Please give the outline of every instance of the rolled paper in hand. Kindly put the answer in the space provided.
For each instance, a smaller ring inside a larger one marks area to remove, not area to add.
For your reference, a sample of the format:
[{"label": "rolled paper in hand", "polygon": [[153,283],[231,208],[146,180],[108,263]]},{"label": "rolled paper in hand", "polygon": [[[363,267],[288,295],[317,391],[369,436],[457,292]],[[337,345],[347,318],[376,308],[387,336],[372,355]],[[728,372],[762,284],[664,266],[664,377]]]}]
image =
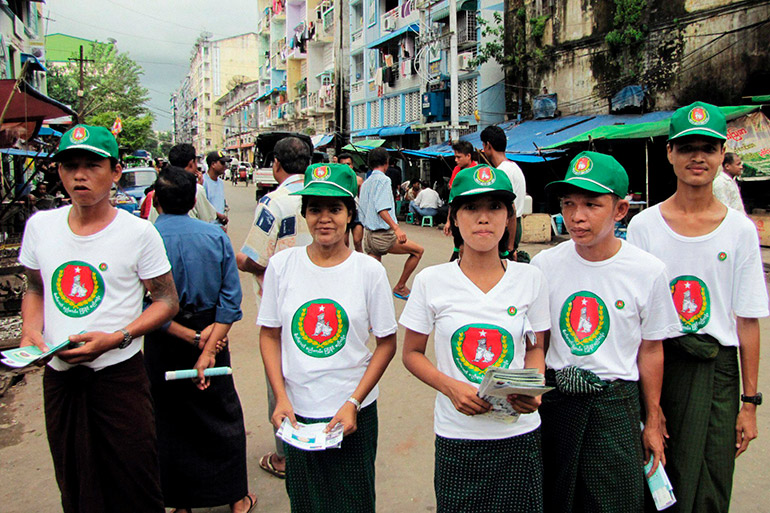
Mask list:
[{"label": "rolled paper in hand", "polygon": [[[189,369],[187,370],[167,371],[165,374],[165,380],[167,381],[196,378],[199,372],[195,369]],[[207,377],[228,375],[232,374],[232,367],[212,367],[204,370],[204,376]]]}]

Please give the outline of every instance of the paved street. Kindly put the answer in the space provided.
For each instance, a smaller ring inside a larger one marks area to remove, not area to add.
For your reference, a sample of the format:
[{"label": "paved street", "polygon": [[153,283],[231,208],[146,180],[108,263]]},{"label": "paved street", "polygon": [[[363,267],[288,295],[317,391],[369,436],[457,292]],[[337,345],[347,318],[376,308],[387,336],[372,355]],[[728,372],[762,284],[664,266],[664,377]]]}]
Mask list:
[{"label": "paved street", "polygon": [[[434,511],[433,484],[433,437],[432,427],[434,392],[409,374],[401,364],[399,353],[381,381],[381,395],[378,403],[380,427],[377,473],[378,507],[380,511],[404,513]],[[60,511],[58,491],[47,446],[42,411],[41,371],[35,371],[27,375],[26,382],[5,395],[0,406],[0,508],[3,513],[35,511],[55,513]],[[283,482],[259,470],[258,458],[273,447],[272,433],[266,414],[265,384],[255,328],[256,308],[250,279],[242,275],[244,319],[233,327],[231,334],[234,375],[244,410],[248,441],[249,482],[251,490],[257,493],[260,501],[256,511],[288,511],[289,506]],[[760,437],[738,461],[732,511],[740,513],[766,512],[770,497],[767,485],[768,438],[770,431],[770,404],[759,408]],[[240,247],[251,223],[254,206],[254,187],[225,185],[231,209],[230,236],[236,249]],[[426,252],[418,270],[447,260],[451,252],[451,242],[436,229],[406,226],[407,236],[426,246]],[[770,321],[762,320],[763,362],[760,372],[760,391],[770,392]],[[391,282],[395,281],[402,268],[404,257],[387,256],[384,260]],[[399,316],[405,302],[396,299],[396,311]],[[543,247],[525,246],[534,254]],[[228,507],[206,511],[227,512]]]}]

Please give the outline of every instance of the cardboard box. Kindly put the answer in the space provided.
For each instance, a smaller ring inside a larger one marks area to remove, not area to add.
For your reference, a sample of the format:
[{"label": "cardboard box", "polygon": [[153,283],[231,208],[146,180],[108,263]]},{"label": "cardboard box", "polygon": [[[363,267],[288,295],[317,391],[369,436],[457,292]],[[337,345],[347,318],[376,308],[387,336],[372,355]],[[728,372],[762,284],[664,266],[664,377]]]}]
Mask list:
[{"label": "cardboard box", "polygon": [[760,246],[770,246],[770,214],[752,214],[748,216],[755,224],[759,233],[760,241]]},{"label": "cardboard box", "polygon": [[[549,242],[551,239],[551,217],[547,214],[532,214],[523,216],[522,221],[522,243],[538,243]],[[770,224],[767,226],[770,228]]]}]

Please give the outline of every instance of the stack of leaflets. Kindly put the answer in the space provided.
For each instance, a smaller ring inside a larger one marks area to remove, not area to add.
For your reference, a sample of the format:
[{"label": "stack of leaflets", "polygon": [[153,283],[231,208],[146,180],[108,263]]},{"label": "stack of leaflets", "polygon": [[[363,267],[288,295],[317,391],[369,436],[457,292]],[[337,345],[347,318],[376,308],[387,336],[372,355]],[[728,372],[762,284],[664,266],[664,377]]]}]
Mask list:
[{"label": "stack of leaflets", "polygon": [[0,352],[3,357],[0,362],[10,367],[18,368],[22,368],[39,362],[59,351],[64,349],[71,345],[69,339],[51,347],[45,353],[36,346],[28,346],[4,351]]},{"label": "stack of leaflets", "polygon": [[478,391],[480,398],[492,404],[492,409],[485,414],[496,420],[508,423],[516,422],[520,414],[507,402],[507,396],[513,394],[535,397],[554,389],[545,385],[545,376],[536,369],[505,369],[498,367],[488,367]]},{"label": "stack of leaflets", "polygon": [[308,424],[298,423],[298,428],[295,428],[287,418],[284,418],[280,427],[275,434],[287,443],[299,449],[305,450],[316,451],[341,447],[343,436],[343,428],[342,424],[338,424],[327,433],[322,432],[327,427],[327,423],[320,423]]},{"label": "stack of leaflets", "polygon": [[[658,511],[664,510],[677,502],[673,493],[673,487],[661,462],[651,477],[646,478],[652,496],[656,507]],[[645,476],[651,470],[653,463],[653,458],[650,456],[650,460],[644,468]]]}]

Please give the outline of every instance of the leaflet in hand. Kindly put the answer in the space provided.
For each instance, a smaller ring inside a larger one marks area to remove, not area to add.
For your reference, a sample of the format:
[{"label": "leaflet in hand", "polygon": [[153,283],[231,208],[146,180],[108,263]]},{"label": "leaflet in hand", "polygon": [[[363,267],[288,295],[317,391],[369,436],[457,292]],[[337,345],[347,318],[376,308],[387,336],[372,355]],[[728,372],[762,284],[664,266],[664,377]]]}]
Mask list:
[{"label": "leaflet in hand", "polygon": [[327,433],[322,432],[327,427],[327,423],[321,423],[307,424],[299,423],[296,429],[286,417],[275,434],[287,443],[299,449],[314,451],[336,448],[340,448],[343,437],[343,428],[342,424],[338,424]]},{"label": "leaflet in hand", "polygon": [[52,355],[57,352],[66,348],[72,343],[68,340],[65,341],[51,347],[45,352],[41,351],[37,346],[27,346],[0,352],[3,357],[0,362],[10,367],[21,368],[34,364]]},{"label": "leaflet in hand", "polygon": [[[657,510],[661,511],[673,505],[676,501],[671,483],[662,464],[660,462],[654,474],[646,479]],[[651,457],[649,463],[644,467],[645,477],[652,467],[654,459]]]},{"label": "leaflet in hand", "polygon": [[545,377],[535,369],[505,369],[498,367],[488,367],[478,392],[479,397],[492,404],[492,409],[485,414],[496,420],[508,423],[516,422],[520,415],[510,404],[507,400],[507,396],[513,394],[524,395],[532,397],[538,396],[554,388],[545,386]]}]

